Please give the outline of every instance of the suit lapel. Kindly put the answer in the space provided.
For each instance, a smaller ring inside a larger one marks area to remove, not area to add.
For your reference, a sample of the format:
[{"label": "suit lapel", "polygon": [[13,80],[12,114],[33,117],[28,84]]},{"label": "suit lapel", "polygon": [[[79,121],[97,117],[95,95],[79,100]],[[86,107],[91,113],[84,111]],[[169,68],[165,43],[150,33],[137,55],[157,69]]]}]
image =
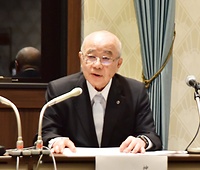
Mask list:
[{"label": "suit lapel", "polygon": [[85,78],[82,76],[77,83],[77,87],[81,87],[83,91],[81,95],[78,97],[77,98],[76,103],[80,103],[79,105],[75,104],[76,111],[82,127],[83,128],[88,140],[89,144],[92,146],[97,146],[98,148],[98,143],[96,135],[95,128],[93,120],[92,110],[91,103],[88,90],[86,83]]},{"label": "suit lapel", "polygon": [[120,84],[116,78],[113,78],[112,84],[110,90],[107,101],[107,104],[105,112],[104,123],[102,141],[102,146],[108,146],[110,139],[112,135],[112,132],[114,127],[117,122],[119,115],[124,111],[122,111],[124,107],[124,103],[125,98],[123,95],[122,89],[123,89]]}]

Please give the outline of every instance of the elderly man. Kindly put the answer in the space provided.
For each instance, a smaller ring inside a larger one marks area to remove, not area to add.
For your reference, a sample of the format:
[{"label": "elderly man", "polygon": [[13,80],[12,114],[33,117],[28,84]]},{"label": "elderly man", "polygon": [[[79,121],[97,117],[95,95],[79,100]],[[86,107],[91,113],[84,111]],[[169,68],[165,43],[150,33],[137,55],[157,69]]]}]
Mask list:
[{"label": "elderly man", "polygon": [[[104,30],[91,33],[84,40],[79,55],[82,71],[78,73],[55,80],[49,83],[46,94],[46,100],[49,101],[54,98],[70,91],[76,87],[81,87],[83,91],[81,95],[71,98],[49,108],[45,111],[43,120],[42,137],[45,145],[47,145],[56,153],[62,153],[64,148],[68,147],[71,151],[76,152],[76,147],[118,147],[121,152],[143,153],[147,150],[159,150],[162,146],[161,141],[155,130],[154,122],[147,93],[143,83],[137,81],[117,74],[117,72],[123,61],[121,54],[121,42],[115,35],[110,32]],[[94,108],[96,104],[95,99],[97,95],[100,100],[101,107],[100,105],[98,109]]]}]

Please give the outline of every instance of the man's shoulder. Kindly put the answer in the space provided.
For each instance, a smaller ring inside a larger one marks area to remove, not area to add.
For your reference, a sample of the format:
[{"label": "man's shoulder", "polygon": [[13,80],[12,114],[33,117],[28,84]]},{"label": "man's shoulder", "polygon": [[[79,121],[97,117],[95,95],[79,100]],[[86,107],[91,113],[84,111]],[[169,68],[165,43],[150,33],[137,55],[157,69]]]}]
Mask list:
[{"label": "man's shoulder", "polygon": [[144,86],[144,83],[140,81],[133,78],[128,77],[118,74],[117,73],[114,77],[114,78],[122,83],[123,83],[127,84],[125,83],[132,84],[138,86]]},{"label": "man's shoulder", "polygon": [[57,91],[61,91],[65,89],[67,91],[76,87],[79,87],[84,81],[85,80],[83,75],[80,71],[80,73],[77,73],[62,77],[52,81],[48,83],[48,87],[50,87],[54,89],[57,89]]},{"label": "man's shoulder", "polygon": [[77,82],[82,76],[83,78],[83,74],[81,72],[77,73],[65,76],[54,80],[48,83],[51,84],[59,84],[67,83],[71,82],[69,83]]},{"label": "man's shoulder", "polygon": [[136,96],[137,94],[140,95],[140,94],[145,92],[146,90],[144,83],[140,81],[133,78],[126,77],[118,74],[117,73],[114,77],[113,82],[113,86],[115,86],[119,89],[118,90],[124,91],[122,92],[128,95],[132,95]]}]

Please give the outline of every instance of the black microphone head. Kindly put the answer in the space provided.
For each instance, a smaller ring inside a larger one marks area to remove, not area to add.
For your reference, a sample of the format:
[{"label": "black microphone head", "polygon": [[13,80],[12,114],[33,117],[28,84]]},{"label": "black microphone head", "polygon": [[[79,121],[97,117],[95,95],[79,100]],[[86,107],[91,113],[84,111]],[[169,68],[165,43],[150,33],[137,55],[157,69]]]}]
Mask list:
[{"label": "black microphone head", "polygon": [[186,84],[189,86],[195,87],[196,85],[196,79],[194,75],[189,75],[186,79]]}]

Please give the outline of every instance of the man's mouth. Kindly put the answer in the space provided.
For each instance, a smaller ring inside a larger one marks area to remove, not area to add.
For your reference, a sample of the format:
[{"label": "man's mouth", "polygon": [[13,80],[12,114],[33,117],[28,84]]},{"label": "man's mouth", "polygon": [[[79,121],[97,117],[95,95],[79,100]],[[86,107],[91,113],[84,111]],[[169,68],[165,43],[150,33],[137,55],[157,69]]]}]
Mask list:
[{"label": "man's mouth", "polygon": [[92,75],[96,76],[97,77],[101,77],[101,75],[93,73]]}]

